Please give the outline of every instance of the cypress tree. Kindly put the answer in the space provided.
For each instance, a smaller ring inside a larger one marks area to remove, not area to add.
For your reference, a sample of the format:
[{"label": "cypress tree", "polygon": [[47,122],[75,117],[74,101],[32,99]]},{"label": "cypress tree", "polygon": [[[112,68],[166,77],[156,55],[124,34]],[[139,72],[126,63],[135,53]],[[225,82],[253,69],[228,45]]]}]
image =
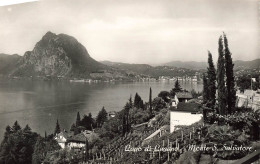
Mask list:
[{"label": "cypress tree", "polygon": [[223,34],[224,40],[224,45],[225,47],[224,51],[225,55],[225,59],[226,75],[226,79],[227,97],[227,105],[228,113],[230,114],[234,111],[236,100],[235,80],[234,78],[233,69],[234,65],[232,61],[231,53],[228,46],[228,41],[226,36],[224,32]]},{"label": "cypress tree", "polygon": [[150,86],[149,100],[149,105],[150,117],[152,114],[152,90]]},{"label": "cypress tree", "polygon": [[139,105],[140,97],[138,93],[135,94],[134,103],[134,107],[139,108]]},{"label": "cypress tree", "polygon": [[208,83],[207,77],[204,72],[203,77],[203,103],[206,104],[208,103],[209,94]]},{"label": "cypress tree", "polygon": [[130,95],[129,102],[130,108],[134,107],[133,106],[132,95]]},{"label": "cypress tree", "polygon": [[208,95],[207,95],[209,99],[209,105],[213,107],[215,106],[216,98],[216,72],[213,61],[212,56],[212,55],[209,50],[208,53],[208,65],[209,65],[207,70],[208,78]]},{"label": "cypress tree", "polygon": [[224,51],[223,40],[222,36],[220,36],[218,44],[219,44],[218,52],[219,54],[217,68],[217,74],[218,92],[218,110],[219,114],[224,115],[226,114],[226,96],[225,79],[225,66]]},{"label": "cypress tree", "polygon": [[76,119],[76,127],[80,126],[80,122],[81,118],[80,120],[80,115],[78,111]]},{"label": "cypress tree", "polygon": [[124,108],[124,112],[126,124],[125,126],[126,128],[126,132],[129,132],[130,130],[130,126],[129,113],[130,108],[129,103],[126,103],[125,107]]},{"label": "cypress tree", "polygon": [[123,131],[122,135],[124,135],[126,133],[130,131],[130,126],[131,128],[129,115],[130,106],[128,102],[127,102],[125,106],[124,107],[123,112],[122,123]]},{"label": "cypress tree", "polygon": [[170,95],[174,97],[176,92],[179,92],[183,91],[178,80],[178,77],[177,80],[175,83],[175,84],[174,88],[171,89],[170,94]]},{"label": "cypress tree", "polygon": [[177,78],[177,81],[175,83],[175,89],[174,87],[175,91],[175,92],[179,92],[183,90],[182,89],[178,80]]},{"label": "cypress tree", "polygon": [[60,127],[60,126],[57,118],[56,127],[55,128],[54,135],[55,135],[61,132]]}]

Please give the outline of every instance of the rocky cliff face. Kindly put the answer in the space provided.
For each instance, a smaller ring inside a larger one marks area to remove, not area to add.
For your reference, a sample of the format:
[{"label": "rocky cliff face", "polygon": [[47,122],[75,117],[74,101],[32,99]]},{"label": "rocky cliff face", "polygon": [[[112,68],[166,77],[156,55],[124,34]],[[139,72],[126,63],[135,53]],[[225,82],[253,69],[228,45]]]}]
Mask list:
[{"label": "rocky cliff face", "polygon": [[44,76],[48,75],[52,76],[81,77],[89,77],[90,73],[100,71],[98,70],[106,69],[106,66],[98,62],[91,58],[87,51],[85,47],[74,38],[70,36],[63,34],[56,35],[55,33],[47,32],[42,38],[35,46],[33,50],[25,53],[22,59],[20,59],[17,65],[17,68],[13,71],[12,75],[17,76]]}]

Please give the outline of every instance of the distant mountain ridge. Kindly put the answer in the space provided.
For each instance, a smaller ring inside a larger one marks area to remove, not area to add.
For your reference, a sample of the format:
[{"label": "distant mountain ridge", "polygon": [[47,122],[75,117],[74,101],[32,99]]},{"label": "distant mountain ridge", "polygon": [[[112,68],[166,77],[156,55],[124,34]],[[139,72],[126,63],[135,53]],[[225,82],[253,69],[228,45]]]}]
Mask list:
[{"label": "distant mountain ridge", "polygon": [[[198,70],[201,69],[206,69],[208,67],[208,63],[206,62],[201,62],[189,61],[185,62],[181,61],[174,61],[170,62],[162,64],[160,65],[171,66],[172,66],[180,68],[186,68]],[[239,60],[233,61],[234,63],[234,69],[251,69],[260,68],[260,59],[254,59],[256,60],[249,61],[245,61]]]},{"label": "distant mountain ridge", "polygon": [[181,61],[172,61],[167,63],[161,64],[159,65],[172,66],[180,68],[186,68],[198,70],[201,69],[206,69],[208,65],[208,63],[207,62],[203,62],[189,61],[185,62]]},{"label": "distant mountain ridge", "polygon": [[16,54],[12,55],[8,55],[6,54],[0,53],[0,74],[7,74],[11,72],[16,66],[18,62],[18,61],[23,57]]},{"label": "distant mountain ridge", "polygon": [[116,62],[106,61],[99,61],[104,64],[105,64],[114,68],[123,70],[127,72],[134,73],[143,74],[141,75],[146,75],[157,78],[160,76],[171,76],[169,77],[178,76],[185,76],[183,75],[193,76],[196,72],[197,71],[186,68],[180,68],[169,66],[153,66],[146,64],[132,64]]},{"label": "distant mountain ridge", "polygon": [[136,64],[122,63],[118,62],[104,61],[99,61],[102,63],[106,65],[121,69],[126,70],[130,70],[136,72],[143,72],[143,73],[148,71],[153,68],[153,67],[147,64]]}]

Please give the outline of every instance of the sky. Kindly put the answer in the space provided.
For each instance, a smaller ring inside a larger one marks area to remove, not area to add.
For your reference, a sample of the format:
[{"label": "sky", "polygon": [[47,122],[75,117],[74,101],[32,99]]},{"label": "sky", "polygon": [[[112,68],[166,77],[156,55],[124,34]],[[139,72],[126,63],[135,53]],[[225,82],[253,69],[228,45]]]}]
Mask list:
[{"label": "sky", "polygon": [[136,63],[159,64],[176,60],[185,61],[207,61],[207,50],[211,51],[215,62],[218,56],[218,39],[224,30],[227,36],[233,60],[252,60],[260,57],[259,52],[259,17],[260,5],[257,0],[146,0],[42,0],[36,2],[32,2],[14,5],[0,7],[0,53],[23,55],[27,51],[31,51],[44,34],[50,31],[57,34],[64,33],[74,37],[85,46],[91,57],[99,61],[106,60],[117,62]]}]

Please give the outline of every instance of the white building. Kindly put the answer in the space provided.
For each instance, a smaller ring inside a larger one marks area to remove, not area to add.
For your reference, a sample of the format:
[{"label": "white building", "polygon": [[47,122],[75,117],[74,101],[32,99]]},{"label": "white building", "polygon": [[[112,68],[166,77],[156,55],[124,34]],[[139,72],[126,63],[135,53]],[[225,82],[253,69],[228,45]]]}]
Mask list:
[{"label": "white building", "polygon": [[176,130],[176,126],[180,125],[184,125],[187,126],[192,124],[201,120],[203,116],[200,112],[199,114],[199,104],[195,103],[187,103],[181,102],[177,104],[179,105],[174,106],[174,105],[170,107],[170,133],[171,133]]},{"label": "white building", "polygon": [[251,108],[255,110],[256,110],[260,109],[260,90],[258,89],[257,91],[251,90],[245,90],[243,93],[238,91],[236,94],[237,98],[237,107],[242,107]]},{"label": "white building", "polygon": [[61,132],[54,137],[54,138],[58,143],[61,147],[62,149],[66,148],[73,149],[80,149],[84,147],[85,147],[86,143],[86,139],[87,139],[84,133],[80,133],[76,135],[73,135],[73,132],[68,132],[64,131],[62,132]]}]

